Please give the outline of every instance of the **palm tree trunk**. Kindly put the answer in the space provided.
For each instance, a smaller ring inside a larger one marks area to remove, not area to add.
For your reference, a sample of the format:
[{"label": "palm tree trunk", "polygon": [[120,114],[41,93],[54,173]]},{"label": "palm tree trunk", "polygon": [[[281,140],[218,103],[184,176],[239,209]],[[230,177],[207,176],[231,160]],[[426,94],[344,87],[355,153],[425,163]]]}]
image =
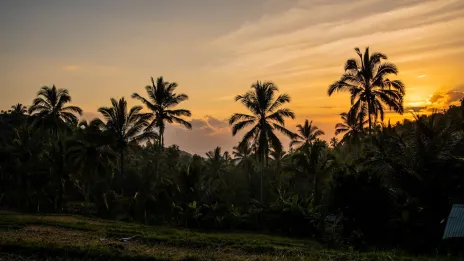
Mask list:
[{"label": "palm tree trunk", "polygon": [[120,154],[120,172],[121,178],[123,177],[124,173],[124,151],[125,150],[121,149]]},{"label": "palm tree trunk", "polygon": [[263,202],[263,182],[264,166],[264,162],[261,167],[260,182],[260,201],[262,205]]},{"label": "palm tree trunk", "polygon": [[[123,147],[120,151],[120,180],[118,181],[122,182],[119,184],[123,184],[123,181],[122,183],[124,176],[124,150]],[[121,194],[123,194],[123,188],[121,185],[120,190]]]},{"label": "palm tree trunk", "polygon": [[59,181],[59,187],[58,196],[57,209],[60,213],[61,212],[63,208],[63,202],[64,184],[63,185],[64,177],[64,164],[63,153],[64,155],[63,147],[61,142],[59,142],[59,156],[59,171],[58,169],[59,178],[58,183]]},{"label": "palm tree trunk", "polygon": [[159,135],[160,135],[159,141],[160,151],[163,151],[164,149],[164,133],[165,129],[163,125],[161,124],[160,123],[159,131],[160,131]]},{"label": "palm tree trunk", "polygon": [[318,180],[316,170],[314,172],[314,182],[313,180],[314,184],[314,206],[317,207],[319,203],[319,201],[318,196],[319,198],[318,191]]},{"label": "palm tree trunk", "polygon": [[371,124],[372,126],[371,120],[371,116],[369,112],[368,120],[369,130],[369,134],[371,134],[371,127],[372,129]]},{"label": "palm tree trunk", "polygon": [[368,120],[369,134],[371,134],[372,127],[371,116],[371,104],[372,103],[368,102]]}]

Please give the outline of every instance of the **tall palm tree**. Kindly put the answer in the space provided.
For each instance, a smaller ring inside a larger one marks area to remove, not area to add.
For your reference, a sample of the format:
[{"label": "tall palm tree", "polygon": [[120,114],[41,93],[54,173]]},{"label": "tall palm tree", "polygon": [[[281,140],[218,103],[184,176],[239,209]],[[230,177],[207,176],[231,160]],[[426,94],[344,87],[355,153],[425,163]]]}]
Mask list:
[{"label": "tall palm tree", "polygon": [[382,62],[382,59],[386,60],[387,56],[381,53],[377,53],[369,54],[369,48],[366,49],[363,55],[358,48],[354,48],[361,60],[351,59],[347,60],[345,67],[345,72],[339,80],[328,87],[328,95],[330,96],[336,91],[348,91],[351,95],[351,101],[352,107],[348,113],[352,118],[354,114],[362,112],[366,114],[368,118],[369,131],[372,131],[372,120],[377,121],[378,115],[383,122],[386,107],[387,108],[401,114],[404,112],[403,103],[403,97],[405,93],[405,85],[399,80],[391,80],[386,77],[390,74],[397,75],[398,69],[394,64],[386,62]]},{"label": "tall palm tree", "polygon": [[82,109],[76,106],[66,105],[71,102],[71,97],[67,89],[57,89],[54,84],[53,87],[43,86],[39,91],[28,111],[34,118],[33,125],[37,126],[38,125],[47,130],[54,136],[56,142],[54,146],[52,154],[55,162],[55,171],[58,178],[57,182],[59,187],[58,192],[57,199],[55,202],[55,210],[61,211],[63,203],[63,197],[64,183],[66,179],[66,175],[64,163],[65,147],[60,136],[60,132],[72,125],[76,125],[78,121],[76,114],[82,115]]},{"label": "tall palm tree", "polygon": [[150,110],[151,110],[154,116],[153,120],[148,127],[157,127],[159,130],[159,143],[160,149],[164,149],[164,134],[166,122],[171,123],[175,122],[182,125],[188,129],[192,129],[192,125],[180,117],[184,116],[191,117],[191,111],[184,109],[174,109],[178,104],[188,99],[187,95],[182,93],[178,94],[174,93],[174,92],[178,85],[174,82],[165,82],[162,76],[156,79],[156,84],[152,76],[151,80],[153,85],[147,85],[145,88],[149,98],[147,99],[134,92],[131,97],[139,100]]},{"label": "tall palm tree", "polygon": [[297,149],[298,150],[304,148],[302,147],[307,147],[313,142],[320,136],[326,134],[316,126],[314,125],[313,127],[312,120],[310,123],[306,118],[304,125],[299,124],[298,126],[297,124],[298,133],[292,141],[291,140],[290,147],[296,146],[294,145],[299,145]]},{"label": "tall palm tree", "polygon": [[349,117],[351,116],[346,113],[342,113],[340,114],[342,121],[341,123],[337,123],[335,127],[335,135],[337,135],[345,133],[342,138],[341,142],[345,142],[350,140],[352,141],[356,140],[360,138],[364,131],[364,125],[367,123],[362,114],[354,115],[353,116],[355,117]]},{"label": "tall palm tree", "polygon": [[242,95],[236,96],[235,101],[240,101],[252,114],[247,114],[237,113],[233,114],[229,120],[229,125],[232,125],[232,134],[235,136],[239,131],[244,129],[249,126],[254,125],[242,138],[241,144],[248,143],[255,143],[257,156],[262,165],[261,178],[261,203],[262,201],[262,177],[264,169],[264,165],[267,161],[269,153],[271,147],[277,150],[282,150],[282,143],[276,135],[275,130],[293,139],[296,135],[284,127],[285,118],[289,118],[294,119],[295,115],[290,109],[280,107],[286,103],[290,102],[290,96],[287,94],[281,94],[275,97],[278,92],[277,86],[271,82],[257,82],[251,86],[251,90]]},{"label": "tall palm tree", "polygon": [[42,122],[43,126],[50,130],[53,134],[57,135],[58,131],[64,127],[65,123],[70,124],[79,122],[75,114],[82,115],[82,109],[76,106],[66,105],[71,102],[71,97],[67,89],[57,89],[54,84],[51,88],[47,86],[41,88],[29,109],[29,114],[35,116],[36,122]]},{"label": "tall palm tree", "polygon": [[146,127],[150,125],[148,121],[153,117],[150,113],[141,113],[142,107],[140,106],[134,106],[128,110],[127,101],[122,97],[118,102],[115,98],[111,98],[112,107],[100,107],[98,110],[103,116],[106,121],[106,124],[102,125],[103,129],[113,134],[116,142],[116,148],[119,153],[120,173],[122,178],[124,175],[124,152],[131,143],[136,143],[158,138],[158,135],[152,130]]}]

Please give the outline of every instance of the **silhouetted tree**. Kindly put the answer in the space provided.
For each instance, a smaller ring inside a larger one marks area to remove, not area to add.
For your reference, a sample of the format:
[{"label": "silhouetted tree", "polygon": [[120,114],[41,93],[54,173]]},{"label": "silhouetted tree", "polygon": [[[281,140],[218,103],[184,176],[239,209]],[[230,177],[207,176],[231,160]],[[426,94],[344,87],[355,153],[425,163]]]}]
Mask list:
[{"label": "silhouetted tree", "polygon": [[132,143],[138,144],[136,143],[147,141],[151,139],[155,139],[159,137],[155,132],[147,127],[152,116],[150,113],[141,113],[142,107],[140,106],[134,106],[128,110],[127,101],[122,97],[118,102],[115,98],[111,98],[112,107],[100,107],[98,110],[103,116],[107,123],[102,124],[103,129],[113,134],[115,138],[116,148],[119,153],[120,173],[122,179],[124,176],[124,152],[128,147]]},{"label": "silhouetted tree", "polygon": [[184,116],[191,117],[191,111],[184,109],[174,109],[178,104],[188,99],[187,95],[182,93],[178,94],[174,93],[174,92],[178,85],[174,82],[165,82],[162,76],[156,79],[156,84],[152,76],[151,80],[153,84],[145,87],[147,94],[149,98],[147,99],[136,93],[133,94],[132,97],[141,101],[153,114],[153,121],[149,124],[148,128],[155,127],[159,128],[159,145],[162,150],[164,146],[164,134],[166,122],[171,123],[175,122],[182,125],[188,129],[192,129],[192,125],[180,117]]},{"label": "silhouetted tree", "polygon": [[[282,143],[274,132],[277,131],[292,139],[296,135],[284,127],[285,118],[290,118],[294,119],[295,115],[290,109],[284,108],[279,108],[284,104],[290,102],[290,96],[287,94],[281,94],[275,97],[278,91],[277,86],[270,82],[261,83],[259,81],[251,86],[252,90],[242,95],[236,96],[235,101],[241,102],[253,115],[237,113],[233,114],[229,120],[229,124],[232,125],[232,134],[235,136],[237,132],[249,126],[254,125],[243,137],[241,143],[256,143],[258,159],[262,165],[266,164],[270,149],[270,146],[276,149],[282,149]],[[262,201],[262,171],[261,172],[261,203]]]},{"label": "silhouetted tree", "polygon": [[366,122],[363,118],[361,114],[353,115],[353,117],[351,117],[346,113],[341,113],[340,115],[343,122],[341,123],[337,123],[335,127],[335,135],[344,134],[342,139],[341,142],[353,141],[358,140],[361,138],[364,132],[364,127],[363,127]]},{"label": "silhouetted tree", "polygon": [[307,147],[313,142],[320,136],[326,134],[316,126],[311,125],[313,124],[307,120],[306,119],[304,125],[299,124],[297,125],[298,133],[292,141],[291,140],[290,147],[296,146],[294,145],[299,145],[296,149],[298,150],[302,148]]},{"label": "silhouetted tree", "polygon": [[405,93],[405,85],[399,80],[391,80],[386,77],[390,74],[398,74],[398,69],[394,64],[386,62],[382,63],[382,59],[387,59],[387,56],[381,53],[377,53],[369,54],[369,48],[366,49],[363,55],[358,48],[354,48],[361,60],[349,59],[346,63],[345,68],[345,72],[339,80],[329,86],[328,91],[329,97],[336,91],[348,91],[351,95],[351,101],[352,107],[348,113],[349,117],[354,117],[355,114],[364,113],[368,118],[368,125],[370,132],[372,129],[372,120],[376,121],[379,115],[383,122],[385,107],[401,114],[404,112],[403,103],[403,97]]},{"label": "silhouetted tree", "polygon": [[78,120],[76,114],[82,115],[82,109],[76,106],[66,105],[71,102],[71,97],[67,89],[57,89],[54,84],[51,88],[47,86],[42,87],[37,94],[37,98],[33,99],[33,103],[29,108],[29,113],[35,117],[35,123],[43,124],[41,126],[51,131],[55,136],[58,135],[58,131],[64,129],[66,123],[74,125],[77,124]]}]

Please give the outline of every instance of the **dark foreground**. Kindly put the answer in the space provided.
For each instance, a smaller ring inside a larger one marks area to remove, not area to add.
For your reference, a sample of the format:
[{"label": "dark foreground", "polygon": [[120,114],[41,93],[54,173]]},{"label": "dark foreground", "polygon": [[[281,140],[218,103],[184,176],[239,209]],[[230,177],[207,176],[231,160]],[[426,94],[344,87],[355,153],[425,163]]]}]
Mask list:
[{"label": "dark foreground", "polygon": [[0,213],[0,260],[154,260],[306,260],[311,261],[386,260],[442,260],[433,258],[410,257],[391,252],[379,252],[363,253],[324,250],[317,242],[312,241],[257,234],[233,233],[205,233],[188,230],[163,227],[155,227],[137,224],[88,218],[77,216],[49,215],[26,215],[10,213]]}]

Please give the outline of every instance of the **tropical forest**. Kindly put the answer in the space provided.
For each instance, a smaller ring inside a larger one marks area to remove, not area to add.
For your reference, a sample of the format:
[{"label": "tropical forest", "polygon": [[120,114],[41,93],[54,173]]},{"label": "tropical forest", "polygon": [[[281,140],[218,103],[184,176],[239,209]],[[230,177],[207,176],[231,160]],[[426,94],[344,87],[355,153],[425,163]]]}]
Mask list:
[{"label": "tropical forest", "polygon": [[[183,105],[189,98],[185,88],[172,79],[147,76],[147,86],[134,87],[131,97],[108,97],[98,110],[99,116],[92,120],[82,120],[82,108],[71,99],[74,90],[52,84],[37,88],[36,98],[28,104],[15,104],[0,113],[0,249],[2,260],[161,260],[417,260],[452,260],[457,254],[442,238],[452,204],[464,203],[464,101],[443,110],[416,112],[405,108],[404,97],[408,91],[394,62],[386,59],[388,55],[368,49],[354,48],[353,58],[340,65],[340,77],[326,84],[326,100],[346,92],[351,102],[333,129],[319,129],[315,120],[307,119],[296,126],[290,126],[285,122],[296,117],[292,107],[292,94],[281,92],[275,82],[258,80],[240,88],[244,91],[226,102],[239,104],[247,113],[231,113],[228,120],[230,135],[241,139],[230,152],[212,143],[207,154],[192,154],[175,145],[165,145],[166,126],[174,125],[190,130],[192,112]],[[387,118],[388,112],[411,116],[393,123]],[[333,137],[323,140],[323,134]]]}]

